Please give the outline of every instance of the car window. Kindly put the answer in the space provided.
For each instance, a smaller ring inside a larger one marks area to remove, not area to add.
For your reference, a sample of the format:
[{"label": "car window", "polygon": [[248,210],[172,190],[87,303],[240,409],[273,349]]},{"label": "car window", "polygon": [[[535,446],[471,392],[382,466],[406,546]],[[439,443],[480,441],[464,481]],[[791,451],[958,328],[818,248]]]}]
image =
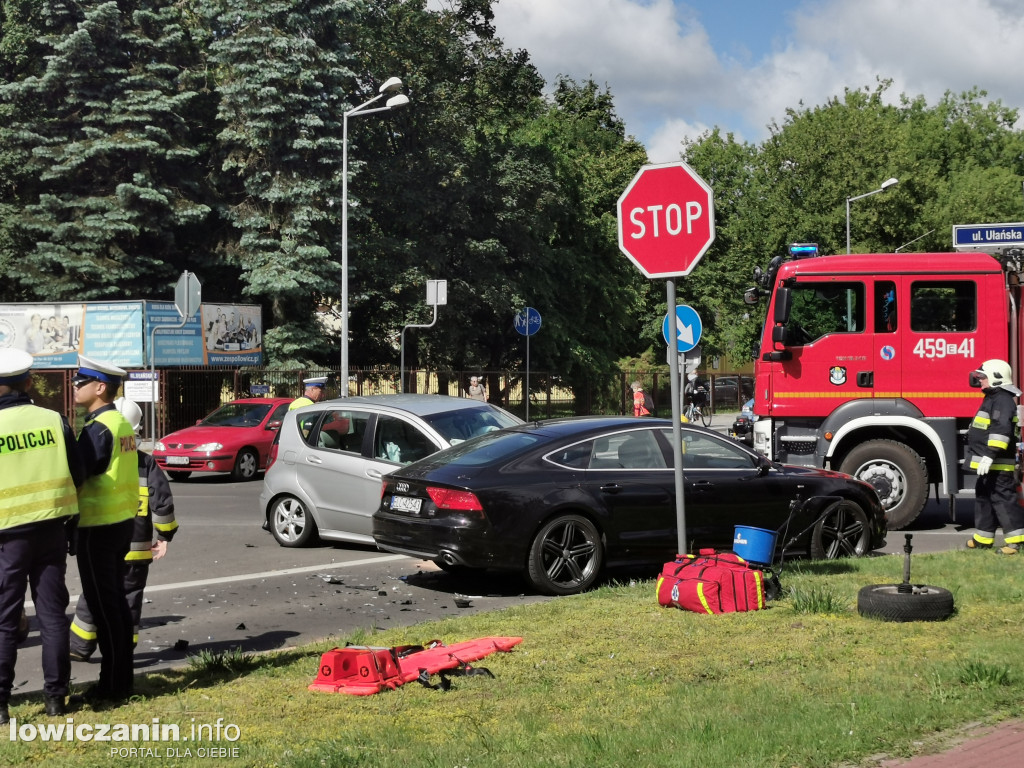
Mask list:
[{"label": "car window", "polygon": [[417,426],[398,418],[387,415],[378,415],[373,452],[375,458],[403,464],[407,464],[425,457],[437,451],[441,447],[432,442]]},{"label": "car window", "polygon": [[251,403],[228,403],[207,416],[201,423],[205,426],[219,426],[248,427],[257,426],[261,423],[271,408],[271,404]]},{"label": "car window", "polygon": [[[754,465],[751,455],[736,443],[699,432],[684,429],[681,449],[684,469],[751,469]],[[671,429],[666,429],[661,432],[671,446],[672,436]]]},{"label": "car window", "polygon": [[424,420],[447,441],[453,445],[477,436],[521,423],[517,418],[504,411],[486,405],[478,408],[461,408],[455,411],[451,411],[424,416]]},{"label": "car window", "polygon": [[284,415],[287,411],[289,403],[282,403],[275,409],[270,418],[268,424],[271,422],[279,422],[283,419]]},{"label": "car window", "polygon": [[562,448],[545,457],[549,460],[573,468],[595,470],[620,469],[624,468],[637,469],[664,469],[668,466],[663,452],[652,429],[644,429],[618,433],[604,436]]},{"label": "car window", "polygon": [[369,412],[356,411],[349,409],[328,409],[322,413],[322,418],[317,418],[321,415],[317,412],[306,414],[303,409],[298,418],[299,428],[308,443],[318,448],[355,453],[361,453],[363,439],[370,416]]}]

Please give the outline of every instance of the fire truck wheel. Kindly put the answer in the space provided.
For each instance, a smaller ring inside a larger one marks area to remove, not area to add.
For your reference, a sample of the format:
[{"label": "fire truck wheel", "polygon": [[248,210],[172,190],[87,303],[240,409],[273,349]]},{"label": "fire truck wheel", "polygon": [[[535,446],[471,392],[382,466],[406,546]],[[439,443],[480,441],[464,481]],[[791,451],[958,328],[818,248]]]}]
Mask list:
[{"label": "fire truck wheel", "polygon": [[842,557],[860,557],[870,552],[870,527],[867,514],[858,503],[850,500],[842,500],[831,505],[823,519],[814,527],[810,544],[810,554],[813,559],[836,559]]},{"label": "fire truck wheel", "polygon": [[840,471],[867,482],[874,487],[886,512],[888,530],[899,530],[909,525],[918,517],[927,499],[927,477],[924,461],[920,455],[904,444],[889,440],[871,440],[855,447],[841,462]]},{"label": "fire truck wheel", "polygon": [[896,622],[921,621],[939,621],[947,618],[954,612],[954,602],[952,593],[944,588],[925,585],[909,585],[888,584],[864,586],[858,593],[858,611],[861,616]]}]

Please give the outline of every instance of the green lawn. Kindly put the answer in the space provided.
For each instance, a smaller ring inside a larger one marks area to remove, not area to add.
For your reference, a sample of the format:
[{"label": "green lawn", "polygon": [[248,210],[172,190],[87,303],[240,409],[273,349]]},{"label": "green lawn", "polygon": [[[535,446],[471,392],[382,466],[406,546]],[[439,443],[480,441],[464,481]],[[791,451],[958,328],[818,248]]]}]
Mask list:
[{"label": "green lawn", "polygon": [[[3,749],[3,764],[82,766],[182,765],[429,767],[525,766],[673,766],[701,768],[854,766],[875,764],[879,755],[906,756],[943,745],[959,725],[1021,716],[1024,709],[1024,657],[1021,653],[1024,558],[964,551],[913,556],[913,581],[952,589],[958,612],[944,623],[885,623],[860,617],[855,607],[857,590],[865,584],[900,582],[903,555],[850,561],[790,563],[781,579],[788,596],[755,613],[703,616],[657,606],[653,581],[614,583],[585,595],[377,633],[330,639],[313,646],[251,658],[241,654],[197,659],[190,668],[151,674],[138,679],[139,701],[111,711],[73,713],[74,723],[177,724],[183,737],[199,726],[207,737],[220,721],[225,738],[183,742],[11,742]],[[449,643],[490,635],[523,636],[515,651],[481,660],[496,676],[455,678],[449,692],[429,690],[415,683],[367,698],[310,692],[322,652],[347,641],[378,646],[423,643],[437,637]],[[20,724],[61,723],[42,714],[41,700],[31,700],[11,708]],[[237,750],[237,757],[209,757],[210,748]]]}]

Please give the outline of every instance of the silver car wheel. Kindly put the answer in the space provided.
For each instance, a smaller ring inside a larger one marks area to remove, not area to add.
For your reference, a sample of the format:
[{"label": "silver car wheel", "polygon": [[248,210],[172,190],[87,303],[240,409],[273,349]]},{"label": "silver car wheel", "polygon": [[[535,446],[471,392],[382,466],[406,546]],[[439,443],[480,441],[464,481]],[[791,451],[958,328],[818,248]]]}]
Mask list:
[{"label": "silver car wheel", "polygon": [[299,499],[289,496],[283,496],[273,502],[270,515],[270,527],[273,535],[280,545],[286,547],[300,547],[306,545],[315,535],[317,526],[305,506]]}]

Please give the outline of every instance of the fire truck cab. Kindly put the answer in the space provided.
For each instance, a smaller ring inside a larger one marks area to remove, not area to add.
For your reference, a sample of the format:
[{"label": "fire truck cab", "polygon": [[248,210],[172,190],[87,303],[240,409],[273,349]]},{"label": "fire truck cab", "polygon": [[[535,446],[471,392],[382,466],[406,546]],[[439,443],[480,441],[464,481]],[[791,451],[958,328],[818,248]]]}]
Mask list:
[{"label": "fire truck cab", "polygon": [[1020,251],[997,257],[986,253],[865,254],[803,257],[798,250],[791,259],[775,258],[766,272],[754,271],[758,286],[747,293],[747,302],[766,294],[770,296],[755,369],[754,448],[777,461],[835,469],[864,479],[876,488],[893,530],[905,527],[919,515],[933,485],[938,496],[949,497],[952,514],[958,492],[973,492],[974,474],[963,470],[966,431],[982,397],[974,372],[985,359],[1001,358],[1018,371]]}]

